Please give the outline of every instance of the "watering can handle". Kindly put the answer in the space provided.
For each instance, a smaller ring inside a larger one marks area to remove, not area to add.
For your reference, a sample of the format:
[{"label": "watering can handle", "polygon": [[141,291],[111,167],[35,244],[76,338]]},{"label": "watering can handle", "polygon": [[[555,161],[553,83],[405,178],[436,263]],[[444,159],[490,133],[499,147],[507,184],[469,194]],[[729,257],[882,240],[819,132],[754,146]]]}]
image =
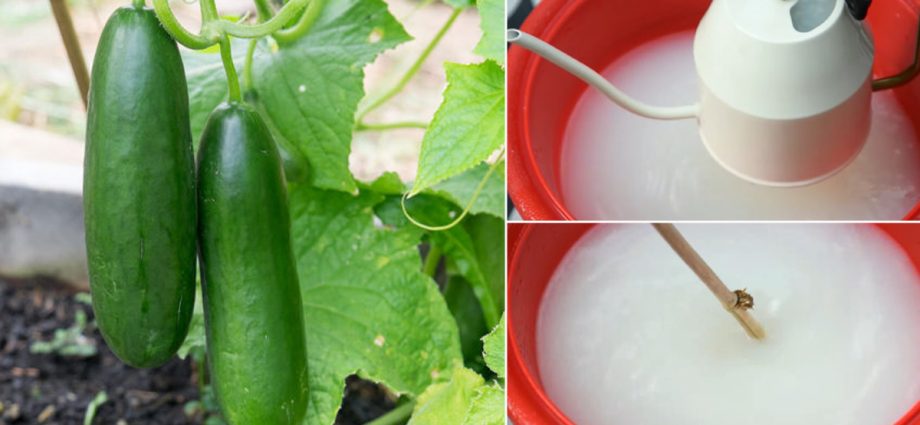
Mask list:
[{"label": "watering can handle", "polygon": [[917,36],[914,55],[914,59],[912,64],[899,74],[893,76],[877,79],[872,82],[873,91],[881,91],[896,88],[905,85],[909,83],[920,74],[920,22],[918,22]]},{"label": "watering can handle", "polygon": [[846,3],[850,12],[855,19],[861,21],[865,19],[867,15],[872,2],[872,0],[846,0]]},{"label": "watering can handle", "polygon": [[689,119],[698,117],[699,106],[696,104],[678,107],[657,107],[645,104],[629,96],[611,84],[601,75],[587,66],[547,43],[531,35],[511,28],[507,33],[508,41],[532,52],[554,64],[577,77],[586,83],[596,88],[620,106],[636,114],[649,118],[663,120]]}]

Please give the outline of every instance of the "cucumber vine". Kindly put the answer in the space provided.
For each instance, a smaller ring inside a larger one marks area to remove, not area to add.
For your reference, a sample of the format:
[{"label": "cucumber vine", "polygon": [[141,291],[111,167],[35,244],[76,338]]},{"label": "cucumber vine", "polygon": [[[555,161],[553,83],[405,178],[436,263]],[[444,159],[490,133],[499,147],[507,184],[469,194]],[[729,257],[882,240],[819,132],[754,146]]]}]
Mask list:
[{"label": "cucumber vine", "polygon": [[[302,296],[308,346],[310,405],[305,423],[333,423],[341,398],[341,382],[356,371],[404,396],[400,405],[377,423],[425,424],[442,415],[460,418],[487,405],[479,400],[503,398],[504,375],[484,358],[502,357],[504,348],[484,353],[482,338],[503,339],[504,285],[504,63],[501,13],[503,0],[440,0],[453,9],[394,83],[366,97],[363,68],[382,53],[412,38],[382,0],[289,0],[279,6],[268,0],[253,0],[255,14],[238,19],[221,16],[213,0],[198,0],[202,24],[195,32],[180,25],[167,0],[152,0],[153,9],[162,26],[178,43],[195,52],[184,52],[193,136],[198,139],[210,110],[225,100],[251,103],[267,123],[284,157],[292,224],[291,229]],[[444,64],[448,85],[433,119],[398,119],[387,122],[370,122],[366,119],[405,90],[466,11],[479,10],[483,35],[474,52],[484,59],[476,64]],[[386,173],[373,182],[356,181],[348,166],[352,139],[356,132],[380,132],[408,128],[424,130],[416,181],[406,184],[394,173]],[[468,398],[439,397],[434,394],[463,385]],[[489,424],[503,423],[504,412],[496,409]],[[190,334],[186,345],[203,344],[204,338]],[[444,7],[425,0],[416,7]],[[422,258],[418,245],[428,245],[427,255]],[[132,0],[135,7],[143,7],[144,0]]]}]

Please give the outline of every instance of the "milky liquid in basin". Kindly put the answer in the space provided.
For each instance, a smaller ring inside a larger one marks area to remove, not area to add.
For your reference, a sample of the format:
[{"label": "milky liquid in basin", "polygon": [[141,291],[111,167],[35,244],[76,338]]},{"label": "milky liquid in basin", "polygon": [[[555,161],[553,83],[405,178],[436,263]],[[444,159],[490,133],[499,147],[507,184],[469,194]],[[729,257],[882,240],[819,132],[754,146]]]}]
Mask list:
[{"label": "milky liquid in basin", "polygon": [[557,269],[542,300],[537,327],[537,349],[542,384],[550,399],[578,425],[893,425],[920,400],[920,278],[900,247],[874,226],[845,225],[687,224],[677,226],[731,289],[747,288],[756,301],[753,314],[768,332],[765,341],[753,341],[708,290],[649,225],[597,226],[575,245]]},{"label": "milky liquid in basin", "polygon": [[[914,128],[891,92],[880,92],[873,95],[873,114],[871,134],[863,151],[851,165],[829,179],[811,186],[795,188],[777,188],[754,185],[727,172],[709,155],[700,138],[695,120],[661,121],[639,117],[614,104],[596,90],[588,89],[578,102],[565,132],[560,169],[562,196],[569,211],[578,219],[619,220],[800,219],[902,219],[920,199],[920,153]],[[634,97],[654,105],[675,106],[696,102],[699,96],[692,51],[693,33],[687,32],[666,37],[641,46],[621,58],[604,72],[605,77]]]}]

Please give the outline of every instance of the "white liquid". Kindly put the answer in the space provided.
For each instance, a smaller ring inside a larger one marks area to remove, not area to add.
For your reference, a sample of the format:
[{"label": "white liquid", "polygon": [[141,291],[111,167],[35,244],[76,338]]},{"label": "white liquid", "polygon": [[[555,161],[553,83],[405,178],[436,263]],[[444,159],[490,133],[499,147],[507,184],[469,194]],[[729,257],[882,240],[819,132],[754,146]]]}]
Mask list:
[{"label": "white liquid", "polygon": [[573,247],[555,273],[542,302],[537,331],[538,360],[544,389],[567,416],[579,425],[892,425],[920,400],[920,278],[900,248],[876,227],[853,225],[684,225],[678,227],[731,289],[747,288],[756,301],[753,314],[768,332],[766,341],[750,340],[739,325],[649,225],[626,225],[595,228]]},{"label": "white liquid", "polygon": [[[565,204],[576,218],[584,220],[626,220],[795,219],[898,220],[905,216],[920,199],[920,151],[915,132],[909,120],[891,93],[881,92],[873,95],[873,123],[869,140],[860,156],[842,172],[818,184],[800,188],[770,188],[749,183],[724,170],[710,156],[699,138],[696,120],[666,122],[642,118],[615,105],[597,91],[588,88],[575,109],[565,134],[561,164],[561,181]],[[695,102],[698,97],[698,85],[692,58],[692,33],[681,33],[642,46],[624,56],[605,71],[605,76],[628,93],[651,104],[673,106]]]}]

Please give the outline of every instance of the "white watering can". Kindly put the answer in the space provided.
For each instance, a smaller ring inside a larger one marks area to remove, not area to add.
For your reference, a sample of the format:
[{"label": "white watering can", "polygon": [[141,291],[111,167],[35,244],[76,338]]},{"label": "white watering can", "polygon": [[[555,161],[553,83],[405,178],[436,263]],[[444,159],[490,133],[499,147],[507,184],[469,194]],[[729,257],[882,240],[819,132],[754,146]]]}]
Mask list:
[{"label": "white watering can", "polygon": [[746,180],[762,185],[792,187],[816,183],[840,171],[856,158],[868,138],[871,121],[871,95],[873,91],[902,85],[915,76],[918,70],[917,64],[897,77],[873,82],[871,73],[874,59],[873,39],[863,22],[872,0],[713,0],[695,35],[694,58],[702,89],[698,104],[675,107],[656,107],[645,104],[626,95],[593,70],[543,41],[517,30],[508,30],[509,41],[533,52],[595,87],[620,106],[639,115],[659,120],[697,119],[702,140],[710,153],[725,169]]}]

